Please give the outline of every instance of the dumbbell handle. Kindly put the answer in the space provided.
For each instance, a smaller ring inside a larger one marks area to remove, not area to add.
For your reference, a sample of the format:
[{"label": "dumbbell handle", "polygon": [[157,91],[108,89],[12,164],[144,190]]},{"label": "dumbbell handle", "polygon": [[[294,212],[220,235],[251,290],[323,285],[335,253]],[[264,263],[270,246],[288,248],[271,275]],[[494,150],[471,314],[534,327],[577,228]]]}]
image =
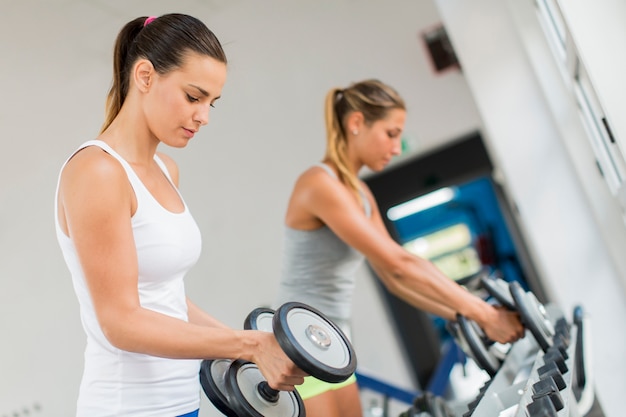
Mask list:
[{"label": "dumbbell handle", "polygon": [[278,400],[280,391],[275,389],[271,388],[267,381],[263,381],[259,383],[257,388],[260,395],[266,400],[275,404]]}]

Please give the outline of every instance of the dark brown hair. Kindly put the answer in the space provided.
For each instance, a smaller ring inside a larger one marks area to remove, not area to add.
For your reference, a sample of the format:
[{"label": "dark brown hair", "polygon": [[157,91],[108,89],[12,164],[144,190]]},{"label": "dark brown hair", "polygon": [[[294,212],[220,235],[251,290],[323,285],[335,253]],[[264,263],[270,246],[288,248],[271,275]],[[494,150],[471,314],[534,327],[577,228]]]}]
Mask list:
[{"label": "dark brown hair", "polygon": [[148,59],[159,74],[165,74],[184,65],[184,59],[189,52],[193,52],[211,57],[223,63],[227,63],[226,56],[218,39],[206,26],[203,22],[189,15],[172,13],[163,15],[146,23],[147,17],[139,17],[129,22],[122,28],[117,37],[114,49],[113,72],[113,82],[107,97],[105,121],[101,130],[105,131],[119,112],[128,93],[131,69],[137,60],[143,58]]}]

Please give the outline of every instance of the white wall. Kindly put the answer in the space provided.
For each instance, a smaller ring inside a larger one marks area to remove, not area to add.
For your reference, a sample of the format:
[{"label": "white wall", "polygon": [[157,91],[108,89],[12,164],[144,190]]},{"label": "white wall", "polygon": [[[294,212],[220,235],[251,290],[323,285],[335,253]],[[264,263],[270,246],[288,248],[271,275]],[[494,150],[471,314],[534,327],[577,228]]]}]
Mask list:
[{"label": "white wall", "polygon": [[[623,415],[623,394],[626,390],[626,380],[623,376],[626,365],[626,337],[623,330],[626,317],[626,301],[623,284],[623,240],[626,235],[620,208],[595,168],[593,155],[574,105],[568,94],[543,36],[531,2],[488,0],[437,0],[438,7],[450,34],[484,123],[484,131],[506,186],[519,208],[518,218],[553,301],[570,315],[574,305],[581,304],[591,316],[593,337],[592,350],[598,396],[608,416]],[[596,25],[596,31],[603,40],[608,33]],[[622,79],[615,79],[613,88],[623,86]]]},{"label": "white wall", "polygon": [[[113,40],[121,25],[135,16],[177,11],[188,12],[205,20],[223,42],[230,61],[229,79],[209,125],[185,150],[166,150],[180,162],[182,190],[202,230],[204,242],[202,259],[189,276],[188,289],[192,298],[224,322],[239,328],[245,315],[256,306],[272,302],[279,271],[282,217],[291,185],[299,172],[322,157],[324,132],[322,107],[325,92],[331,87],[367,77],[377,77],[395,86],[406,98],[409,108],[407,135],[420,151],[479,127],[479,118],[463,76],[457,72],[434,76],[417,34],[440,21],[433,2],[357,0],[285,1],[180,1],[175,11],[167,1],[26,0],[19,2],[0,2],[0,98],[0,281],[0,416],[43,415],[53,417],[72,414],[81,371],[84,340],[71,283],[54,236],[52,203],[58,168],[71,151],[83,141],[95,137],[102,120],[104,99],[110,80],[110,57]],[[400,386],[413,386],[369,276],[363,271],[357,292],[355,334],[361,367]],[[203,415],[217,415],[204,406]]]}]

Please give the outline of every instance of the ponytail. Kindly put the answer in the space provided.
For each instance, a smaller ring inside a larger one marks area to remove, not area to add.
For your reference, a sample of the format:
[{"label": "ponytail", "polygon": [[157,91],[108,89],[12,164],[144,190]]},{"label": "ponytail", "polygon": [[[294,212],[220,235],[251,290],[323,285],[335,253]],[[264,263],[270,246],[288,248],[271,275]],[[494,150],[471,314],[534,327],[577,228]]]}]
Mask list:
[{"label": "ponytail", "polygon": [[114,46],[113,69],[113,78],[112,85],[107,96],[106,104],[105,120],[100,132],[103,132],[108,128],[119,112],[128,92],[129,75],[126,71],[128,66],[128,53],[130,46],[139,33],[143,28],[147,17],[141,17],[131,21],[124,26],[118,35]]},{"label": "ponytail", "polygon": [[347,146],[347,138],[343,121],[338,116],[338,114],[345,114],[344,90],[337,88],[333,88],[327,93],[325,103],[325,114],[327,145],[325,159],[330,161],[337,167],[339,180],[346,185],[360,198],[358,178],[351,171],[348,167]]}]

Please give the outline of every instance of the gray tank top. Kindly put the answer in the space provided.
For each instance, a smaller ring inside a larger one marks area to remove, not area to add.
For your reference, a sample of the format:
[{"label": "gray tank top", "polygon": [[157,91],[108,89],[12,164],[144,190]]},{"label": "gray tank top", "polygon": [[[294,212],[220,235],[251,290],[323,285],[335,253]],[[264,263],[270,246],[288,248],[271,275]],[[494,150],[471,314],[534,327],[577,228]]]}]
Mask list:
[{"label": "gray tank top", "polygon": [[[298,301],[309,305],[319,310],[342,328],[346,328],[349,323],[357,270],[364,260],[363,255],[345,243],[326,225],[313,230],[301,230],[285,227],[283,245],[282,268],[277,301],[277,306],[289,301]],[[369,202],[364,193],[360,190],[365,214],[370,218],[371,210]],[[317,165],[327,170],[328,174],[336,178],[335,173],[326,165],[321,163]]]}]

